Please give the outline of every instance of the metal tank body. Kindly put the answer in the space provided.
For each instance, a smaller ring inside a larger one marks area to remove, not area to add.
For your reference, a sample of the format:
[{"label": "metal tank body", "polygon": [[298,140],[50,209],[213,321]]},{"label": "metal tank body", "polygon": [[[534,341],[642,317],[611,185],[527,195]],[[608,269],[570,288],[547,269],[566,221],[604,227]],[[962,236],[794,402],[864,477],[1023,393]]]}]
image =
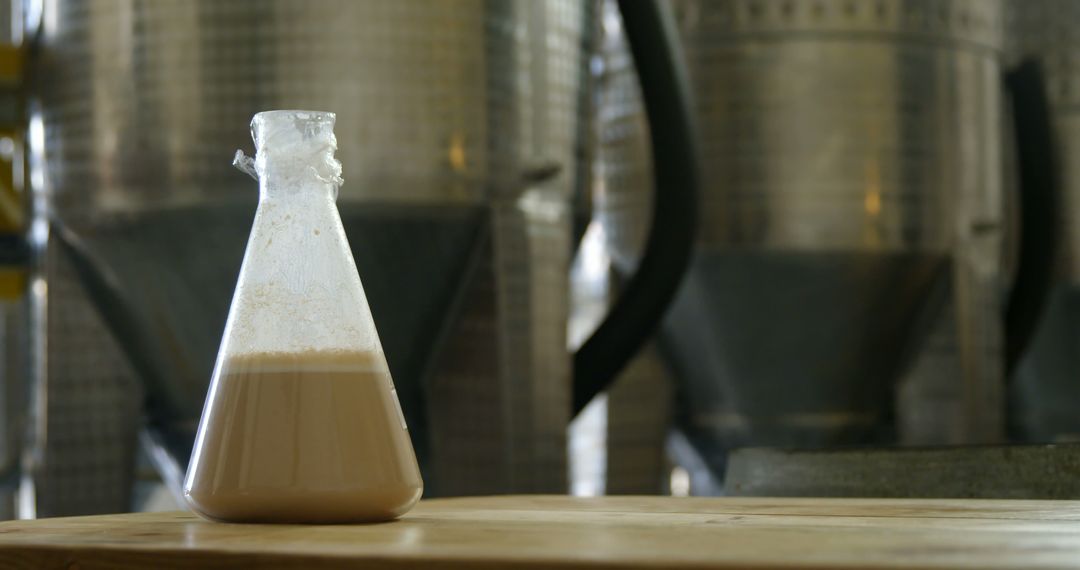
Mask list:
[{"label": "metal tank body", "polygon": [[1080,312],[1080,174],[1075,157],[1080,148],[1080,116],[1077,105],[1080,100],[1080,83],[1074,62],[1080,43],[1074,37],[1076,25],[1080,22],[1080,4],[1059,0],[1009,1],[1008,54],[1010,58],[1035,58],[1041,63],[1046,74],[1048,95],[1051,103],[1054,136],[1060,165],[1061,188],[1058,217],[1045,223],[1056,225],[1059,238],[1056,251],[1054,279],[1047,306],[1027,352],[1014,371],[1010,387],[1011,426],[1016,437],[1030,442],[1071,441],[1080,438],[1080,332],[1077,325]]},{"label": "metal tank body", "polygon": [[[680,390],[677,422],[716,473],[723,473],[724,449],[741,445],[821,445],[894,441],[894,389],[944,305],[952,307],[960,333],[953,336],[965,372],[960,382],[974,401],[1000,393],[1000,321],[1002,216],[1000,44],[1002,40],[1000,5],[994,1],[680,0],[674,2],[696,101],[704,167],[698,248],[693,266],[664,327],[662,339]],[[634,266],[648,209],[648,142],[629,58],[609,41],[606,74],[599,96],[609,107],[600,113],[601,212],[617,265],[625,272]]]},{"label": "metal tank body", "polygon": [[[124,494],[66,496],[61,489],[124,488],[141,394],[146,394],[150,424],[173,457],[184,463],[205,393],[255,206],[256,186],[228,164],[236,148],[250,148],[248,122],[257,111],[295,107],[333,111],[345,181],[338,203],[424,469],[435,493],[563,490],[565,486],[565,425],[568,420],[570,369],[565,340],[571,197],[580,182],[588,6],[576,1],[375,1],[54,0],[45,5],[35,69],[42,143],[37,150],[53,226],[43,266],[48,289],[38,390],[43,403],[36,464],[41,515],[116,508]],[[91,388],[103,400],[82,409],[77,401]],[[102,446],[117,450],[112,460],[93,463]]]}]

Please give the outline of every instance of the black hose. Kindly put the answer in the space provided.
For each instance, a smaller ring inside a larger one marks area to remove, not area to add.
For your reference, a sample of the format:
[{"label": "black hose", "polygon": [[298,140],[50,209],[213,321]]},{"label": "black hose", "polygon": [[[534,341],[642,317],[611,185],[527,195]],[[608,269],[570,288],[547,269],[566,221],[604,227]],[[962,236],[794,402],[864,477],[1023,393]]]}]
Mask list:
[{"label": "black hose", "polygon": [[692,104],[683,55],[678,42],[674,21],[667,4],[657,0],[620,0],[618,4],[638,75],[651,133],[655,191],[650,232],[638,269],[626,283],[622,293],[607,317],[575,355],[573,410],[575,415],[597,394],[607,388],[632,357],[654,334],[676,293],[690,261],[697,226],[696,211],[699,184],[697,141],[692,115]]},{"label": "black hose", "polygon": [[1046,88],[1045,74],[1037,61],[1027,59],[1006,75],[1005,82],[1012,99],[1020,195],[1021,227],[1017,276],[1006,309],[1006,366],[1009,379],[1033,338],[1045,309],[1053,281],[1059,234],[1058,222],[1060,182],[1051,121],[1051,110]]}]

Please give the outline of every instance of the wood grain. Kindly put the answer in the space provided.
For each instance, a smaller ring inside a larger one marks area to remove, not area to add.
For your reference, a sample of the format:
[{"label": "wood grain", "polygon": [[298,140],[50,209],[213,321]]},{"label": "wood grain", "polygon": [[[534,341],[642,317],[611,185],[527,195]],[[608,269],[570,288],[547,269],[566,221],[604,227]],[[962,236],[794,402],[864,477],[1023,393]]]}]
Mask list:
[{"label": "wood grain", "polygon": [[426,500],[402,520],[386,524],[325,526],[224,524],[203,521],[187,513],[147,513],[5,522],[0,525],[0,568],[87,570],[105,569],[258,568],[558,568],[674,568],[773,569],[813,568],[888,569],[998,568],[1080,568],[1080,502],[956,500],[701,498],[634,497],[586,499],[540,495]]}]

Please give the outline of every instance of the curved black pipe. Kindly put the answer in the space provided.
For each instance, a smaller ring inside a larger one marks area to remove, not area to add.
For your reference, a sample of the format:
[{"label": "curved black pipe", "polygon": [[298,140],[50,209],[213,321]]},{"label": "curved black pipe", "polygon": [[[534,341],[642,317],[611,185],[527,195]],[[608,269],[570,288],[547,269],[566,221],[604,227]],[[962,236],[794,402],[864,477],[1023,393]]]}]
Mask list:
[{"label": "curved black pipe", "polygon": [[1020,197],[1021,223],[1017,276],[1006,307],[1006,372],[1009,379],[1033,337],[1045,308],[1053,280],[1058,240],[1058,221],[1059,175],[1051,121],[1051,114],[1044,73],[1036,60],[1026,60],[1006,74],[1005,82],[1012,99]]},{"label": "curved black pipe", "polygon": [[630,278],[608,316],[574,356],[573,411],[575,415],[597,394],[606,388],[632,357],[656,331],[688,267],[696,234],[697,219],[696,210],[699,185],[697,139],[692,116],[692,103],[683,56],[678,40],[673,18],[667,5],[658,0],[618,0],[625,32],[635,62],[651,133],[655,189],[650,233],[638,268]]}]

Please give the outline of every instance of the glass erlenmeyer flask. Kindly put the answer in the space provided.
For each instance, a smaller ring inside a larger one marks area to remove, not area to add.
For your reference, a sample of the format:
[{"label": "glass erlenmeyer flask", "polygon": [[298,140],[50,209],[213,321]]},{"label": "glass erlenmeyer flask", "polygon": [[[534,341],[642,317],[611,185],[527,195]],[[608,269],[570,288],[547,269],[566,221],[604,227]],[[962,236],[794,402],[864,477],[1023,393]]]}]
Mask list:
[{"label": "glass erlenmeyer flask", "polygon": [[305,111],[273,111],[256,114],[251,124],[257,152],[254,164],[238,152],[239,165],[259,179],[260,199],[220,348],[185,483],[185,495],[193,509],[208,518],[235,521],[322,522],[391,520],[409,510],[422,494],[422,480],[400,406],[335,202],[340,179],[340,164],[335,158],[334,113]]}]

